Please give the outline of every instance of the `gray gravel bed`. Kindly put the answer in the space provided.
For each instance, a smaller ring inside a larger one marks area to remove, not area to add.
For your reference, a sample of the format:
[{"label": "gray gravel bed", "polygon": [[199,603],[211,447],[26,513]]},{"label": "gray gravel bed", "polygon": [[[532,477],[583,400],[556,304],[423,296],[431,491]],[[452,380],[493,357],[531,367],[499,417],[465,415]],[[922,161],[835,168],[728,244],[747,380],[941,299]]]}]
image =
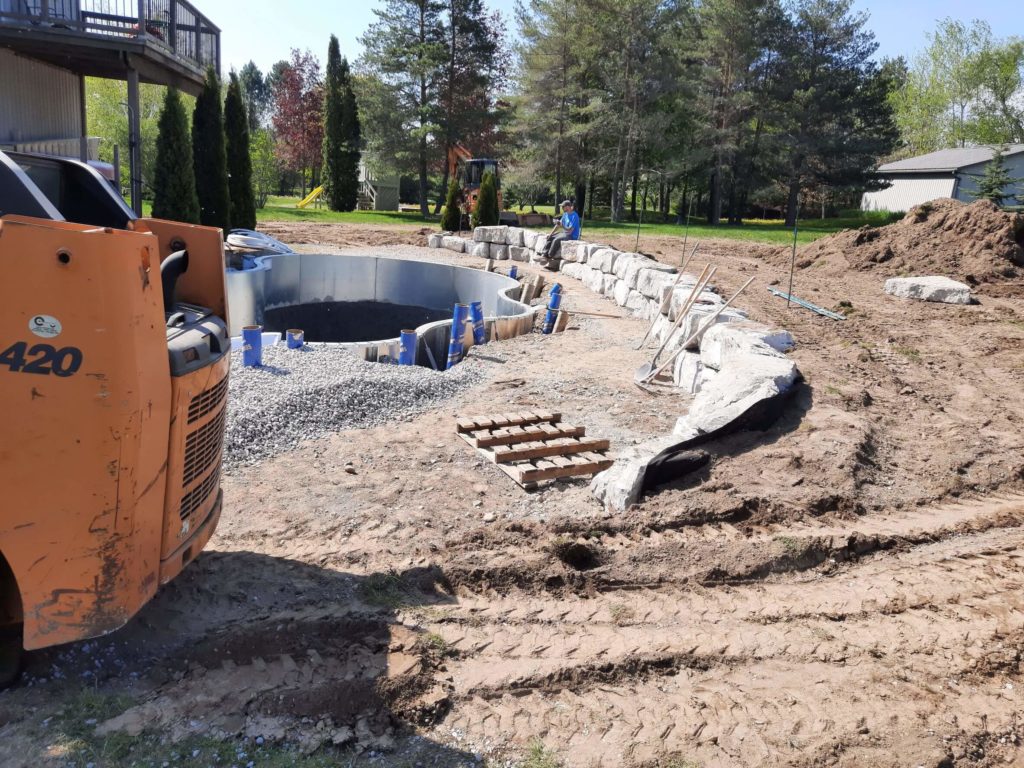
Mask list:
[{"label": "gray gravel bed", "polygon": [[293,449],[302,440],[315,439],[343,429],[375,427],[402,420],[439,404],[478,382],[484,376],[481,364],[470,359],[443,373],[419,366],[400,366],[362,361],[339,349],[309,346],[297,351],[278,346],[263,349],[263,367],[243,368],[241,352],[232,353],[223,465],[226,472]]}]

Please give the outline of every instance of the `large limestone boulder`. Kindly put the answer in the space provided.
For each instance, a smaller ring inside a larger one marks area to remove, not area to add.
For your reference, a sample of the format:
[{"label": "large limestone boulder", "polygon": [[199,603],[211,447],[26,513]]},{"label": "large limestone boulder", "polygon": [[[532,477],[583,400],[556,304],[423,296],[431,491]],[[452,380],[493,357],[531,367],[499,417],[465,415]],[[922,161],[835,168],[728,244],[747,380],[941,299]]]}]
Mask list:
[{"label": "large limestone boulder", "polygon": [[468,251],[471,255],[483,258],[489,258],[490,244],[486,242],[473,242]]},{"label": "large limestone boulder", "polygon": [[529,249],[524,246],[508,246],[508,253],[511,260],[519,262],[529,262],[531,253]]},{"label": "large limestone boulder", "polygon": [[587,260],[589,265],[606,273],[613,273],[615,263],[621,254],[615,249],[604,247],[591,253]]},{"label": "large limestone boulder", "polygon": [[[679,324],[673,333],[666,349],[672,351],[685,344],[685,348],[693,350],[698,348],[706,332],[716,324],[722,324],[742,322],[747,319],[746,312],[730,307],[717,314],[712,322],[711,318],[718,307],[698,304],[693,307]],[[674,321],[665,324],[670,327]]]},{"label": "large limestone boulder", "polygon": [[507,236],[508,226],[500,225],[502,226],[483,226],[475,228],[473,235],[473,240],[477,242],[485,242],[499,244],[505,244]]},{"label": "large limestone boulder", "polygon": [[743,353],[731,358],[727,367],[707,386],[703,386],[695,398],[687,415],[678,420],[674,432],[677,436],[695,431],[706,433],[722,428],[738,418],[751,407],[764,400],[777,396],[793,387],[800,375],[794,362],[778,353],[770,354]]},{"label": "large limestone boulder", "polygon": [[626,306],[631,290],[628,284],[623,280],[619,280],[615,283],[612,294],[612,297],[616,304],[620,306]]},{"label": "large limestone boulder", "polygon": [[496,260],[509,260],[509,247],[502,243],[489,243],[489,258]]},{"label": "large limestone boulder", "polygon": [[582,274],[581,279],[584,285],[593,292],[598,293],[603,293],[604,278],[606,277],[603,272],[592,267],[588,263],[585,270]]},{"label": "large limestone boulder", "polygon": [[531,250],[533,249],[537,238],[540,234],[535,231],[524,228],[523,233],[523,246]]},{"label": "large limestone boulder", "polygon": [[533,249],[535,253],[540,254],[546,249],[549,237],[545,234],[538,234],[534,242]]},{"label": "large limestone boulder", "polygon": [[450,233],[435,233],[428,236],[428,247],[433,248],[443,248],[443,238]]},{"label": "large limestone boulder", "polygon": [[972,302],[969,285],[941,276],[925,276],[921,277],[891,278],[885,281],[885,293],[898,297],[951,304],[968,304]]},{"label": "large limestone boulder", "polygon": [[612,271],[619,279],[625,279],[627,272],[632,265],[636,272],[645,265],[649,260],[645,257],[639,254],[630,252],[621,252],[615,262]]},{"label": "large limestone boulder", "polygon": [[607,297],[613,297],[615,288],[619,280],[612,274],[603,274],[603,279],[601,293]]},{"label": "large limestone boulder", "polygon": [[586,269],[585,265],[580,264],[576,262],[572,262],[563,260],[559,269],[563,274],[576,279],[582,279]]},{"label": "large limestone boulder", "polygon": [[[670,275],[674,275],[676,271],[674,267],[661,264],[655,260],[644,257],[637,259],[629,260],[621,271],[620,277],[628,282],[631,288],[637,289],[639,285],[639,277],[642,272],[655,272]],[[617,271],[619,267],[617,263],[616,267]]]},{"label": "large limestone boulder", "polygon": [[700,353],[688,351],[683,351],[676,359],[672,371],[674,385],[690,394],[695,394],[701,389],[703,366]]},{"label": "large limestone boulder", "polygon": [[774,352],[787,352],[795,346],[793,336],[789,331],[751,322],[746,321],[724,324],[717,324],[708,329],[701,340],[700,349],[700,357],[703,365],[716,371],[721,370],[731,357],[745,353],[770,354]]},{"label": "large limestone boulder", "polygon": [[647,467],[658,454],[678,442],[678,438],[672,435],[662,436],[628,448],[615,458],[613,466],[593,478],[590,487],[592,493],[608,510],[623,511],[639,500]]},{"label": "large limestone boulder", "polygon": [[445,236],[442,240],[442,247],[449,250],[459,253],[465,252],[466,239],[456,236]]},{"label": "large limestone boulder", "polygon": [[520,247],[524,246],[524,230],[519,227],[507,227],[505,244],[509,246],[516,246]]},{"label": "large limestone boulder", "polygon": [[641,293],[649,298],[660,302],[675,283],[677,275],[648,268],[638,270],[635,288]]},{"label": "large limestone boulder", "polygon": [[561,246],[561,258],[563,261],[574,262],[581,261],[578,257],[581,243],[580,241],[564,241]]}]

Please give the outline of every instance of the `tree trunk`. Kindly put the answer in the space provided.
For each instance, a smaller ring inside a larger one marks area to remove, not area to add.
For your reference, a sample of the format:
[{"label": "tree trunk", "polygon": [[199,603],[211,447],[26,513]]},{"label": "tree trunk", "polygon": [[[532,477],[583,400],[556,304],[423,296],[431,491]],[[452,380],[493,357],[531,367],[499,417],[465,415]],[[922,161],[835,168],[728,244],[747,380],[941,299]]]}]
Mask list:
[{"label": "tree trunk", "polygon": [[800,183],[798,178],[795,178],[790,181],[788,194],[785,223],[788,228],[792,228],[796,226],[799,210],[799,201]]},{"label": "tree trunk", "polygon": [[594,190],[595,183],[593,174],[591,175],[589,181],[589,192],[587,196],[587,202],[588,206],[587,215],[587,219],[593,220],[593,203],[595,195]]},{"label": "tree trunk", "polygon": [[439,215],[446,199],[449,182],[449,169],[446,161],[442,182],[434,212],[434,215]]},{"label": "tree trunk", "polygon": [[587,191],[586,180],[578,178],[574,186],[575,206],[575,211],[582,216],[587,200]]},{"label": "tree trunk", "polygon": [[716,165],[712,170],[709,182],[709,206],[707,216],[708,223],[711,225],[720,225],[721,196],[721,181],[720,174],[721,166],[717,162]]},{"label": "tree trunk", "polygon": [[426,218],[429,214],[428,193],[427,162],[427,141],[425,136],[420,139],[419,158],[418,156],[419,173],[420,205],[421,215]]},{"label": "tree trunk", "polygon": [[634,172],[631,185],[631,201],[630,205],[631,217],[632,221],[637,221],[637,198],[639,182],[638,173]]}]

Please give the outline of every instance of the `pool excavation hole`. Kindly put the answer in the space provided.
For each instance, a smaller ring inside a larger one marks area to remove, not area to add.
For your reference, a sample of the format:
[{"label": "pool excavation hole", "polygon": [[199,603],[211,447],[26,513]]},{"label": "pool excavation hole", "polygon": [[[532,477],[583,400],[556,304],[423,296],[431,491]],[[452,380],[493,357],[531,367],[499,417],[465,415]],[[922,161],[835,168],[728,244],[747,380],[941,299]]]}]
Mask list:
[{"label": "pool excavation hole", "polygon": [[344,343],[361,342],[398,337],[403,329],[413,329],[433,322],[451,320],[452,310],[437,310],[425,307],[366,301],[350,302],[325,302],[294,305],[264,310],[263,325],[265,331],[285,333],[288,329],[303,329],[306,342]]}]

